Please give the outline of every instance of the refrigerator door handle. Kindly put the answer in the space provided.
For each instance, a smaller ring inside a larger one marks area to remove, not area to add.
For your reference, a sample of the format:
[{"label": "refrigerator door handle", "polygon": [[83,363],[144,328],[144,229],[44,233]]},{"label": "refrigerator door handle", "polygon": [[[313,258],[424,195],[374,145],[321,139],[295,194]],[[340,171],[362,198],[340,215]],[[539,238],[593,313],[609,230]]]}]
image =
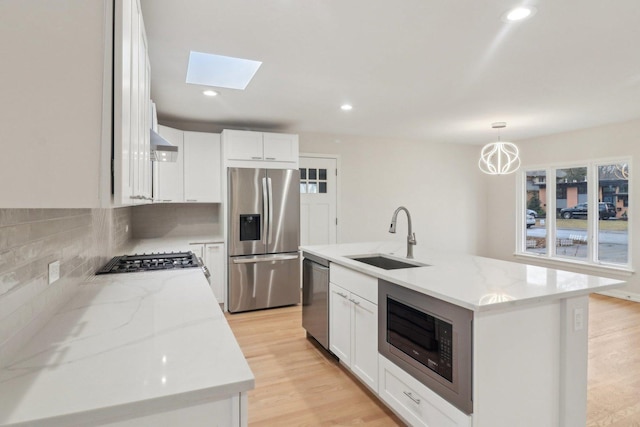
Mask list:
[{"label": "refrigerator door handle", "polygon": [[268,196],[269,200],[268,209],[268,221],[269,219],[268,232],[267,243],[271,245],[273,238],[273,202],[273,198],[272,183],[271,178],[267,177],[266,180],[267,180]]},{"label": "refrigerator door handle", "polygon": [[282,255],[273,255],[261,256],[241,257],[233,258],[232,262],[235,264],[246,264],[266,262],[294,260],[299,258],[298,254],[286,254]]},{"label": "refrigerator door handle", "polygon": [[267,185],[267,178],[262,178],[263,205],[263,225],[264,231],[263,229],[264,235],[263,233],[264,238],[261,240],[265,241],[265,244],[268,244],[269,240],[270,226],[271,221],[270,220],[269,210],[270,202],[268,190]]}]

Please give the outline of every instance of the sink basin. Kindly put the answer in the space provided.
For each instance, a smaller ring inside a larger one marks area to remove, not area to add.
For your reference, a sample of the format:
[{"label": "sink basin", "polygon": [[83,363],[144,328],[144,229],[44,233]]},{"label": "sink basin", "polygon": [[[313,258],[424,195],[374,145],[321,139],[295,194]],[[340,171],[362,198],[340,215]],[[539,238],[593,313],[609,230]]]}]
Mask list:
[{"label": "sink basin", "polygon": [[387,270],[391,270],[409,268],[428,266],[429,265],[409,260],[402,260],[379,254],[373,254],[369,255],[363,255],[348,257],[353,260]]}]

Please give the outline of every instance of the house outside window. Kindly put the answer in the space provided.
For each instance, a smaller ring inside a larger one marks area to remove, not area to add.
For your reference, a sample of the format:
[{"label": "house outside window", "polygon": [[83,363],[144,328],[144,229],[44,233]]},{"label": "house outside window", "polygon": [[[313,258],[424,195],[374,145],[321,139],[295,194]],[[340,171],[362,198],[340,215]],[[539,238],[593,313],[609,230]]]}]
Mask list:
[{"label": "house outside window", "polygon": [[544,258],[555,261],[601,266],[617,269],[630,269],[630,224],[628,212],[630,208],[629,191],[630,159],[615,159],[564,165],[548,165],[524,169],[520,173],[521,180],[520,191],[521,208],[518,212],[518,225],[517,254]]}]

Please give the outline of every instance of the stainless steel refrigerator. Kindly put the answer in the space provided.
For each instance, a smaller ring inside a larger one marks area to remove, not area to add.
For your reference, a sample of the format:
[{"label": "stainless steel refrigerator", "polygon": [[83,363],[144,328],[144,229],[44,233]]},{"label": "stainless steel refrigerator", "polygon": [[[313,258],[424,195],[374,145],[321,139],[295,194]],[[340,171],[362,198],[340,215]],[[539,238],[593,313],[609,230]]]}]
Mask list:
[{"label": "stainless steel refrigerator", "polygon": [[272,169],[228,168],[228,309],[231,313],[297,304],[300,300],[300,272],[299,247],[300,233],[299,229],[300,215],[299,175],[298,169]]}]

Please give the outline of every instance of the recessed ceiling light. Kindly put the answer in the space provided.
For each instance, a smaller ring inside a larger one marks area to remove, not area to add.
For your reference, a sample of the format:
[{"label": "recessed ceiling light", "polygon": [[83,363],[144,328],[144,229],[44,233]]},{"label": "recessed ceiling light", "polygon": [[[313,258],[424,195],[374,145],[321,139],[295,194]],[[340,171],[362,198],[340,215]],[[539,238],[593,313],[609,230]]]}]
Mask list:
[{"label": "recessed ceiling light", "polygon": [[218,95],[218,92],[217,92],[213,90],[206,90],[202,92],[204,93],[203,94],[210,97],[213,97]]},{"label": "recessed ceiling light", "polygon": [[343,104],[340,108],[344,111],[349,111],[353,109],[353,106],[349,104]]},{"label": "recessed ceiling light", "polygon": [[519,21],[530,18],[536,13],[536,9],[532,7],[519,7],[512,9],[507,12],[503,15],[503,20],[507,22],[512,22]]},{"label": "recessed ceiling light", "polygon": [[244,90],[252,79],[262,62],[245,59],[191,51],[189,56],[189,60],[186,79],[186,83],[208,86],[220,87]]}]

